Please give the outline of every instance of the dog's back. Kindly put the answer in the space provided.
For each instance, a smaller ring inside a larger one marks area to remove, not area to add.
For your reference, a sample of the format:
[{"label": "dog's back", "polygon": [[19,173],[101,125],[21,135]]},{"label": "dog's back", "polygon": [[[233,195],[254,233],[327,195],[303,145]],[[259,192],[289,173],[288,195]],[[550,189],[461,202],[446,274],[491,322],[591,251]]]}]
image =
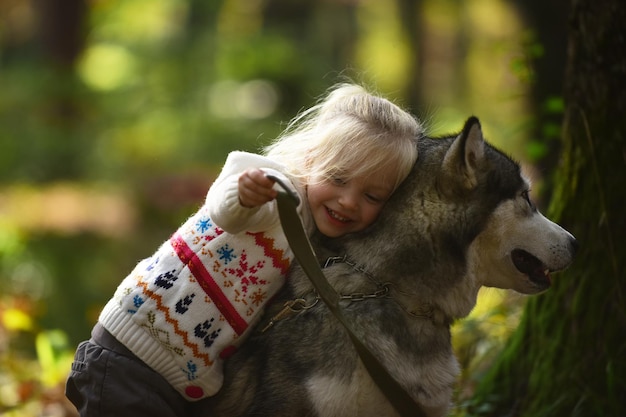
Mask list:
[{"label": "dog's back", "polygon": [[[459,367],[452,350],[449,326],[454,319],[466,316],[475,305],[478,289],[485,284],[532,294],[548,289],[550,282],[549,270],[561,270],[571,262],[575,246],[574,237],[541,215],[527,198],[528,185],[515,162],[484,142],[478,121],[470,118],[459,137],[420,140],[418,161],[413,171],[387,204],[376,223],[364,232],[334,241],[313,241],[320,261],[333,257],[338,259],[324,270],[326,278],[345,299],[341,303],[346,317],[361,338],[394,377],[431,417],[446,415]],[[304,312],[277,321],[265,332],[257,332],[225,365],[225,384],[218,395],[205,401],[207,417],[271,416],[364,417],[396,416],[395,411],[366,372],[347,334],[321,301]],[[304,298],[311,306],[315,300],[311,285],[298,265],[294,265],[286,286],[268,309],[264,323],[281,309],[286,301]],[[529,237],[524,230],[534,227],[541,231],[539,236]],[[523,227],[511,226],[511,222],[519,222]]]}]

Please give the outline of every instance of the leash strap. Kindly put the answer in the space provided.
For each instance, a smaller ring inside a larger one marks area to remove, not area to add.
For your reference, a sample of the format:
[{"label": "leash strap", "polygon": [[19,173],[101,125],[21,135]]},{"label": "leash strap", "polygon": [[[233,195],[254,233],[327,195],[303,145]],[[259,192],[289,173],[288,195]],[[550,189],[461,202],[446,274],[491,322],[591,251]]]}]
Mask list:
[{"label": "leash strap", "polygon": [[[326,279],[318,263],[313,250],[304,230],[301,220],[296,210],[299,199],[283,183],[278,180],[279,185],[286,191],[279,191],[276,199],[279,211],[280,222],[289,244],[297,260],[309,278],[320,297],[340,323],[344,326],[358,353],[363,364],[378,387],[382,391],[401,417],[426,417],[422,409],[404,389],[388,372],[380,362],[355,334],[347,321],[338,305],[340,297]],[[277,180],[274,176],[270,179]]]}]

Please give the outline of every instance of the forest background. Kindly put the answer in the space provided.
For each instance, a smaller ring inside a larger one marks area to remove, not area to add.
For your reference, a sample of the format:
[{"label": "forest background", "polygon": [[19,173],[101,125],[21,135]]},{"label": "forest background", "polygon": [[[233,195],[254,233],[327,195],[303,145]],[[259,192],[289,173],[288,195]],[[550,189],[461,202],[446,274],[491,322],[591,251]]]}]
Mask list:
[{"label": "forest background", "polygon": [[[101,308],[136,262],[151,253],[200,204],[229,152],[236,149],[255,151],[272,140],[298,111],[311,105],[335,82],[350,80],[369,86],[419,116],[433,136],[458,131],[469,115],[479,116],[488,140],[519,160],[534,183],[533,197],[543,211],[560,215],[558,199],[553,174],[561,159],[569,4],[566,0],[543,1],[483,0],[331,0],[317,1],[267,0],[3,0],[0,4],[0,362],[0,414],[8,416],[72,416],[76,413],[63,397],[63,387],[76,344],[87,338]],[[490,401],[472,402],[471,398],[522,319],[527,297],[490,289],[483,291],[474,313],[454,326],[454,346],[464,370],[456,397],[455,415],[490,415]],[[617,364],[606,369],[623,389],[624,375],[614,375]],[[575,222],[563,225],[576,233]]]}]

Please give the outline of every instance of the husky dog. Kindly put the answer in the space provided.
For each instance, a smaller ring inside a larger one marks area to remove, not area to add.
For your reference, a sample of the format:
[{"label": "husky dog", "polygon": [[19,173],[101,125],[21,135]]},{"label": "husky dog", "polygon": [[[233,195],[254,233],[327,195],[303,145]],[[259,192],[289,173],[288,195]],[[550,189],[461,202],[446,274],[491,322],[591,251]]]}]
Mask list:
[{"label": "husky dog", "polygon": [[[363,341],[389,372],[430,417],[445,416],[449,410],[453,388],[459,369],[451,344],[450,324],[456,319],[467,316],[474,306],[480,286],[511,289],[524,294],[537,294],[551,286],[551,272],[562,270],[572,262],[577,245],[573,235],[543,216],[529,199],[529,182],[521,174],[519,165],[484,141],[479,121],[470,117],[459,136],[436,139],[420,138],[418,159],[412,172],[392,197],[375,223],[365,232],[329,242],[320,240],[313,242],[328,280],[345,300],[340,303],[345,316]],[[295,263],[287,283],[268,311],[268,318],[280,311],[285,301],[301,299],[303,311],[280,320],[278,315],[269,328],[250,338],[225,365],[225,383],[220,393],[206,401],[204,415],[210,417],[268,416],[277,417],[377,417],[398,415],[366,371],[346,332],[322,302],[317,302],[312,286],[303,271]]]}]

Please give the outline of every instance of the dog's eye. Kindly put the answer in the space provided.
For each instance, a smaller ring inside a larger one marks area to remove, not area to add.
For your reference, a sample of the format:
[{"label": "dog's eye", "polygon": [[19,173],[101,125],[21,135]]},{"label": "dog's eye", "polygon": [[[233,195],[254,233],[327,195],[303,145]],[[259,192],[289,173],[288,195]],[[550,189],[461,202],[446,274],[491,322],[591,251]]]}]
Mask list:
[{"label": "dog's eye", "polygon": [[522,198],[528,203],[529,207],[530,207],[533,209],[535,208],[534,205],[531,200],[529,194],[529,190],[526,190],[521,193]]}]

